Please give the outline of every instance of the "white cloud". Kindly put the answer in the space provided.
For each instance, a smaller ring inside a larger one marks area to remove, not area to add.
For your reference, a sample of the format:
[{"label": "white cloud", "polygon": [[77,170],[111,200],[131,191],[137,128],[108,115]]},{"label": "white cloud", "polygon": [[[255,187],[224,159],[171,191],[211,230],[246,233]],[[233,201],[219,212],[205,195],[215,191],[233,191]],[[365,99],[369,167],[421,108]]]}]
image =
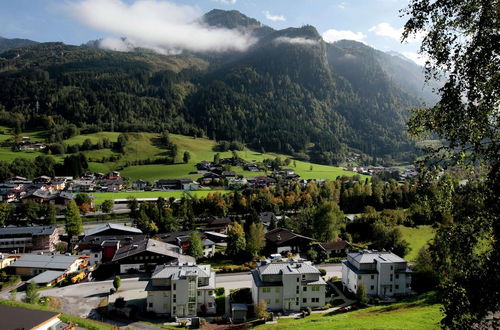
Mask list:
[{"label": "white cloud", "polygon": [[273,15],[268,11],[267,10],[262,12],[265,15],[266,19],[273,21],[286,21],[286,18],[282,15]]},{"label": "white cloud", "polygon": [[336,6],[341,9],[345,9],[347,4],[346,5],[346,1],[345,3],[344,1],[340,3]]},{"label": "white cloud", "polygon": [[302,38],[304,37],[297,37],[293,38],[287,37],[278,37],[273,40],[273,42],[277,44],[284,43],[294,44],[307,45],[314,45],[319,44],[317,40]]},{"label": "white cloud", "polygon": [[[374,33],[379,36],[387,37],[393,39],[397,41],[401,41],[402,34],[404,29],[402,28],[395,28],[386,22],[383,22],[371,27],[368,31]],[[423,33],[418,33],[409,37],[405,40],[410,43],[417,42],[421,42],[423,38]]]},{"label": "white cloud", "polygon": [[322,34],[323,39],[327,42],[332,43],[336,41],[345,39],[350,40],[354,40],[359,42],[363,42],[366,37],[362,32],[355,32],[348,30],[341,30],[329,29]]},{"label": "white cloud", "polygon": [[233,5],[234,4],[238,1],[236,0],[213,0],[213,1],[223,4]]},{"label": "white cloud", "polygon": [[424,66],[428,57],[422,55],[414,52],[404,51],[400,53],[404,54],[403,55],[414,62],[419,65]]},{"label": "white cloud", "polygon": [[231,50],[244,51],[256,41],[251,35],[235,30],[211,27],[197,20],[202,14],[197,7],[177,4],[165,1],[153,0],[138,0],[129,5],[121,0],[84,0],[77,3],[70,4],[68,8],[74,16],[85,24],[97,30],[121,36],[126,36],[127,43],[120,39],[105,38],[101,43],[105,47],[125,51],[129,46],[149,48],[168,54],[177,53],[181,50],[200,51],[226,51]]}]

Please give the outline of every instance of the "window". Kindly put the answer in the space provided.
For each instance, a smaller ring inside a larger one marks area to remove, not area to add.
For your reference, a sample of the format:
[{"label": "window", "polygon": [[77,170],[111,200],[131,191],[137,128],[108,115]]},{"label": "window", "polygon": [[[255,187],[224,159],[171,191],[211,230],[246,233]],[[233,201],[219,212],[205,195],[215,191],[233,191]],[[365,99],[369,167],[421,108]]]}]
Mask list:
[{"label": "window", "polygon": [[390,269],[393,270],[393,266],[390,266]]},{"label": "window", "polygon": [[303,298],[302,301],[303,303],[307,303],[307,298]]},{"label": "window", "polygon": [[307,292],[307,288],[305,285],[303,288],[304,293],[305,292]]},{"label": "window", "polygon": [[410,286],[409,282],[408,284],[407,282],[406,287],[409,288]]},{"label": "window", "polygon": [[374,286],[372,284],[370,287],[370,290],[374,290]]},{"label": "window", "polygon": [[392,292],[392,284],[390,287],[390,292]]},{"label": "window", "polygon": [[98,254],[93,255],[95,256],[96,259],[98,256]]},{"label": "window", "polygon": [[299,278],[297,276],[296,281],[299,282]]},{"label": "window", "polygon": [[208,293],[209,296],[213,295],[213,291],[211,290],[209,290]]},{"label": "window", "polygon": [[198,291],[198,297],[200,297],[202,292],[200,291]]},{"label": "window", "polygon": [[399,289],[399,285],[395,285],[395,289]]},{"label": "window", "polygon": [[296,289],[296,294],[299,294],[299,286],[297,286]]},{"label": "window", "polygon": [[391,283],[393,280],[393,276],[394,275],[390,274],[390,279]]},{"label": "window", "polygon": [[397,279],[399,279],[399,274],[396,274],[395,277]]},{"label": "window", "polygon": [[211,302],[209,302],[208,305],[209,308],[212,308],[213,307],[213,303]]},{"label": "window", "polygon": [[374,279],[374,275],[371,275],[371,279],[373,280]]},{"label": "window", "polygon": [[173,294],[173,303],[176,303],[176,294]]},{"label": "window", "polygon": [[262,293],[270,293],[271,292],[271,288],[267,287],[264,287],[262,291],[264,292]]},{"label": "window", "polygon": [[315,303],[319,303],[319,298],[311,298],[311,302]]},{"label": "window", "polygon": [[176,283],[174,283],[173,286],[173,290],[176,290]]},{"label": "window", "polygon": [[150,302],[148,305],[151,309],[153,307],[153,303]]},{"label": "window", "polygon": [[304,273],[302,276],[302,280],[305,280],[306,276]]},{"label": "window", "polygon": [[172,309],[173,314],[176,314],[176,306],[173,306],[173,311]]}]

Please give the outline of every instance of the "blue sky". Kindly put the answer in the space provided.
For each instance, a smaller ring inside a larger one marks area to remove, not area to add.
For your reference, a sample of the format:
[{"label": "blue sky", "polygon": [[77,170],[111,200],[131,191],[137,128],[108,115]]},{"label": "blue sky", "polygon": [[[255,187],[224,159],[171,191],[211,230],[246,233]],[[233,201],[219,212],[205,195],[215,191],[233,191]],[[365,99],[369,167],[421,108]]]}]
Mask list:
[{"label": "blue sky", "polygon": [[[235,43],[237,49],[244,49],[245,44],[252,42],[248,38],[229,34],[225,31],[219,31],[217,36],[204,30],[200,32],[188,24],[194,17],[215,8],[230,10],[235,9],[276,29],[301,26],[307,24],[314,25],[326,41],[333,41],[341,38],[356,39],[383,51],[395,50],[415,60],[419,45],[418,38],[412,42],[401,44],[398,39],[405,19],[400,17],[399,10],[407,6],[408,0],[216,0],[27,0],[0,0],[0,36],[11,38],[26,38],[38,41],[62,41],[66,43],[78,45],[87,41],[102,38],[128,37],[140,44],[165,49],[164,45],[159,45],[158,40],[172,39],[168,51],[187,47],[187,49],[210,49],[215,43],[218,50],[230,49],[227,39]],[[191,33],[200,37],[193,39],[192,44],[188,46],[176,39],[191,37]],[[172,32],[155,35],[161,29]]]}]

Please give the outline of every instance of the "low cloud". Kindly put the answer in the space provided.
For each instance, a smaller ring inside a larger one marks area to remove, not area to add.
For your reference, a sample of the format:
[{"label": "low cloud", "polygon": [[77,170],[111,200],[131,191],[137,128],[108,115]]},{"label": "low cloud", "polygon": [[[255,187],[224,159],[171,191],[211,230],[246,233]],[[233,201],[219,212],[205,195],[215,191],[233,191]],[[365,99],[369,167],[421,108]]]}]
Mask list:
[{"label": "low cloud", "polygon": [[109,33],[115,36],[125,36],[127,40],[112,37],[106,38],[100,42],[103,48],[126,51],[136,47],[149,48],[166,54],[177,53],[182,50],[197,51],[213,51],[217,52],[230,51],[244,51],[256,41],[251,35],[240,31],[208,26],[198,20],[202,14],[197,7],[175,4],[170,2],[157,0],[138,0],[129,5],[121,0],[84,0],[79,2],[71,4],[67,7],[77,19],[96,30]]},{"label": "low cloud", "polygon": [[348,30],[341,30],[329,29],[322,34],[323,39],[327,42],[332,43],[336,41],[345,39],[350,40],[354,40],[359,42],[363,42],[366,37],[362,32],[355,32]]},{"label": "low cloud", "polygon": [[293,38],[287,37],[278,37],[273,40],[273,42],[277,44],[284,43],[292,44],[309,45],[317,45],[318,41],[317,40],[302,38],[304,37],[297,37]]},{"label": "low cloud", "polygon": [[286,18],[282,15],[272,15],[269,11],[265,10],[267,11],[263,11],[264,16],[265,14],[266,19],[273,21],[286,21]]},{"label": "low cloud", "polygon": [[238,1],[236,0],[213,0],[213,1],[223,4],[233,5],[234,4]]},{"label": "low cloud", "polygon": [[[395,28],[386,22],[383,22],[371,27],[368,31],[374,33],[379,36],[387,37],[397,41],[401,41],[402,36],[404,28]],[[410,43],[416,42],[420,42],[423,38],[423,33],[418,33],[411,36],[405,40]]]},{"label": "low cloud", "polygon": [[405,56],[405,57],[411,60],[417,64],[423,67],[428,59],[428,57],[422,55],[414,52],[405,51],[400,53]]}]

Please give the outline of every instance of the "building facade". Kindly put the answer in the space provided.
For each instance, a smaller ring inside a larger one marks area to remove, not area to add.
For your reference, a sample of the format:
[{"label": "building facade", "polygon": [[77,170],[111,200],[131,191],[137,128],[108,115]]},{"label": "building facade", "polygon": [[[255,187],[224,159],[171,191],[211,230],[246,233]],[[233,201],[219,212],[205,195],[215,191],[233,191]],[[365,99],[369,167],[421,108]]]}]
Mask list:
[{"label": "building facade", "polygon": [[367,294],[371,296],[385,297],[402,296],[409,294],[411,291],[411,271],[407,266],[407,261],[403,259],[391,252],[366,250],[359,252],[347,254],[347,260],[342,261],[342,283],[344,288],[354,293],[356,292],[362,282]]},{"label": "building facade", "polygon": [[215,273],[211,272],[211,265],[196,265],[193,263],[179,263],[168,265],[159,265],[155,270],[146,288],[147,294],[147,311],[172,317],[194,317],[200,313],[205,314],[215,314],[216,310],[215,301]]},{"label": "building facade", "polygon": [[252,270],[252,297],[255,305],[263,299],[267,304],[268,310],[277,311],[294,312],[308,307],[313,308],[321,307],[325,305],[326,283],[322,278],[318,269],[312,266],[311,262],[290,260],[291,261],[267,261],[262,262],[256,269]]},{"label": "building facade", "polygon": [[6,251],[27,252],[36,250],[43,251],[54,251],[56,243],[59,243],[59,232],[56,226],[52,225],[53,226],[42,226],[20,227],[10,227],[0,228],[0,251]]}]

